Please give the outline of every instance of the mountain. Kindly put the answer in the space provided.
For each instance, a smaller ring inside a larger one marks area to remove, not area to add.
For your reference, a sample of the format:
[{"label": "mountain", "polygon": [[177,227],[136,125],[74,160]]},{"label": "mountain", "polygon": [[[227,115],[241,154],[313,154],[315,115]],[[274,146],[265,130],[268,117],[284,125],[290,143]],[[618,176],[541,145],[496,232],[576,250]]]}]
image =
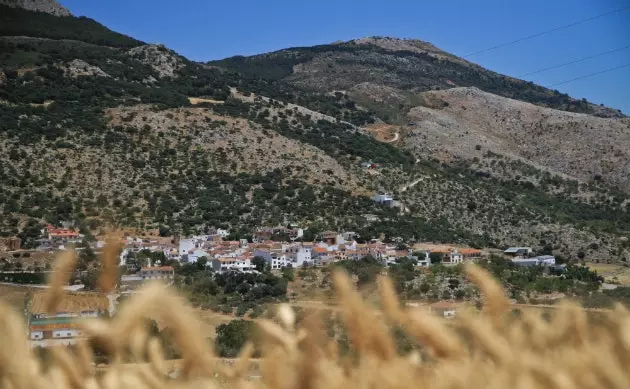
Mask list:
[{"label": "mountain", "polygon": [[[62,11],[54,11],[62,8],[54,1],[22,1],[0,0],[0,36],[21,36],[33,38],[43,38],[57,40],[74,40],[103,46],[116,47],[135,47],[144,43],[127,36],[112,31],[95,21],[85,17],[76,17],[69,15],[60,17],[55,15]],[[38,4],[39,13],[26,9],[15,5],[23,5],[27,7],[32,4]]]},{"label": "mountain", "polygon": [[[468,160],[471,164],[475,158],[481,159],[488,153],[495,153],[581,182],[604,181],[627,192],[630,188],[630,119],[602,118],[585,114],[555,110],[487,93],[473,87],[425,92],[419,95],[422,100],[422,105],[412,108],[406,115],[407,122],[403,127],[405,134],[400,146],[410,149],[416,154],[434,154],[442,161],[451,163],[456,160]],[[508,178],[517,174],[524,178],[527,174],[519,170],[505,174],[490,166],[475,163],[478,169],[484,169]]]},{"label": "mountain", "polygon": [[8,6],[13,8],[17,8],[44,13],[56,16],[71,16],[70,12],[56,1],[54,0],[0,0],[0,5]]},{"label": "mountain", "polygon": [[445,52],[426,42],[382,37],[370,37],[341,43],[300,48],[294,48],[248,57],[238,56],[211,63],[249,74],[254,74],[273,79],[284,80],[297,87],[327,93],[338,91],[347,93],[354,99],[384,116],[389,121],[399,119],[409,108],[418,104],[418,93],[460,87],[476,87],[490,93],[556,109],[589,114],[604,117],[624,117],[620,111],[592,104],[531,83],[493,72]]},{"label": "mountain", "polygon": [[[538,86],[496,74],[419,41],[374,38],[205,63],[192,62],[162,45],[147,44],[113,31],[88,18],[62,17],[0,5],[0,221],[0,235],[18,234],[31,246],[38,222],[74,221],[84,232],[97,232],[106,225],[140,229],[159,228],[162,234],[189,234],[215,227],[231,228],[234,238],[245,236],[255,226],[297,223],[314,232],[330,229],[357,231],[364,240],[385,234],[386,239],[441,241],[485,247],[529,245],[573,259],[620,260],[628,256],[625,236],[630,230],[628,175],[628,120],[617,111],[565,96]],[[380,190],[392,192],[401,205],[395,208],[380,207],[369,197]],[[367,162],[378,164],[378,169],[364,169]]]}]

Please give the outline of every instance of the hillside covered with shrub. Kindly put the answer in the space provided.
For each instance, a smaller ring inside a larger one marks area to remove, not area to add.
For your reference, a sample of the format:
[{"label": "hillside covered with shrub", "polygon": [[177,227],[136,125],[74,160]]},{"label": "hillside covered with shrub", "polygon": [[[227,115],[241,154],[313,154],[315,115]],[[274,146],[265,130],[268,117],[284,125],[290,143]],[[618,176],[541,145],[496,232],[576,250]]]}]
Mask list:
[{"label": "hillside covered with shrub", "polygon": [[[233,58],[208,64],[195,63],[160,45],[144,45],[85,18],[59,17],[12,8],[2,15],[0,43],[0,235],[19,235],[30,245],[40,222],[74,221],[83,232],[97,233],[103,227],[157,228],[165,234],[190,234],[214,227],[230,228],[235,237],[244,236],[256,226],[295,223],[319,232],[328,229],[357,231],[363,240],[386,234],[384,239],[421,240],[467,244],[477,247],[499,247],[516,244],[547,247],[577,261],[580,251],[587,259],[622,260],[628,253],[621,236],[629,231],[628,194],[606,179],[586,183],[552,170],[544,170],[533,161],[497,155],[479,147],[479,158],[446,160],[420,146],[429,142],[409,143],[411,131],[401,127],[399,142],[379,142],[370,130],[372,123],[396,123],[396,117],[405,117],[413,104],[433,104],[417,93],[391,110],[386,104],[371,104],[356,91],[331,91],[364,82],[381,83],[380,70],[367,82],[334,69],[355,64],[384,63],[392,56],[403,58],[410,68],[390,70],[398,78],[383,87],[425,90],[444,85],[444,80],[483,88],[490,92],[560,109],[602,115],[610,111],[597,111],[541,88],[500,77],[428,46],[393,50],[378,40],[282,51],[251,58]],[[378,207],[369,197],[376,191],[390,191],[402,203],[399,208]],[[360,166],[368,161],[379,165],[370,172]],[[310,80],[302,70],[317,65]],[[325,83],[318,75],[329,77],[335,84]],[[16,23],[18,16],[27,23]]]}]

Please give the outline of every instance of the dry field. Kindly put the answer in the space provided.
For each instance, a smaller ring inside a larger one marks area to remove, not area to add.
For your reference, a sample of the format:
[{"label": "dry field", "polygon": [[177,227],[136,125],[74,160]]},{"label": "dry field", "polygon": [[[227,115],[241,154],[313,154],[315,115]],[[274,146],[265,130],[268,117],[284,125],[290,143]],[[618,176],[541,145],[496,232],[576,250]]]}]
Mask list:
[{"label": "dry field", "polygon": [[206,338],[210,338],[214,340],[216,336],[216,328],[220,325],[229,322],[233,320],[238,319],[238,317],[224,314],[205,309],[196,309],[195,313],[197,313],[202,324],[202,330]]},{"label": "dry field", "polygon": [[9,305],[15,309],[21,312],[24,307],[24,302],[27,295],[31,289],[25,286],[20,286],[6,285],[0,284],[0,300],[5,303]]},{"label": "dry field", "polygon": [[[37,265],[43,268],[47,263],[52,265],[53,260],[54,262],[55,255],[53,252],[43,251],[36,251],[18,250],[20,251],[8,252],[4,252],[0,253],[0,259],[2,259],[13,262],[13,261],[18,262],[22,264],[24,268]],[[19,254],[20,256],[18,258],[14,257],[14,254]],[[27,253],[27,257],[23,256]]]},{"label": "dry field", "polygon": [[618,282],[624,286],[630,286],[630,267],[627,267],[616,264],[594,263],[588,263],[587,265],[605,278],[606,282]]}]

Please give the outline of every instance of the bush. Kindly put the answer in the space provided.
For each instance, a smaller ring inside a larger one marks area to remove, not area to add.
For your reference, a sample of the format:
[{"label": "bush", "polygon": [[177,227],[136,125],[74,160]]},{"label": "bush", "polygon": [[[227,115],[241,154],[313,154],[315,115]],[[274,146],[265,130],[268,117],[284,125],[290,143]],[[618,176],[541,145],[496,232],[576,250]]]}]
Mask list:
[{"label": "bush", "polygon": [[248,304],[242,303],[244,304],[239,304],[236,309],[236,316],[241,317],[245,315],[250,308],[250,305]]},{"label": "bush", "polygon": [[293,282],[295,279],[294,273],[294,269],[291,267],[283,267],[282,270],[282,277],[288,281]]},{"label": "bush", "polygon": [[215,348],[220,357],[227,358],[233,358],[237,356],[240,350],[248,340],[256,338],[252,335],[254,335],[255,326],[254,322],[240,319],[217,326],[216,331]]}]

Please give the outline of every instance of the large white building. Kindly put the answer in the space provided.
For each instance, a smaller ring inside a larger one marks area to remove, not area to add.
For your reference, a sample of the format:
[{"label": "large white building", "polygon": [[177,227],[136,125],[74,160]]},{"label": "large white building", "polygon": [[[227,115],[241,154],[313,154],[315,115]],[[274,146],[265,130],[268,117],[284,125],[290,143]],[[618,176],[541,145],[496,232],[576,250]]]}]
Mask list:
[{"label": "large white building", "polygon": [[215,272],[227,271],[232,270],[245,271],[249,271],[253,269],[253,266],[249,257],[241,256],[226,256],[213,259],[209,262]]},{"label": "large white building", "polygon": [[555,257],[550,255],[542,255],[542,256],[527,258],[514,258],[511,260],[515,265],[524,267],[533,266],[553,266],[556,264]]}]

